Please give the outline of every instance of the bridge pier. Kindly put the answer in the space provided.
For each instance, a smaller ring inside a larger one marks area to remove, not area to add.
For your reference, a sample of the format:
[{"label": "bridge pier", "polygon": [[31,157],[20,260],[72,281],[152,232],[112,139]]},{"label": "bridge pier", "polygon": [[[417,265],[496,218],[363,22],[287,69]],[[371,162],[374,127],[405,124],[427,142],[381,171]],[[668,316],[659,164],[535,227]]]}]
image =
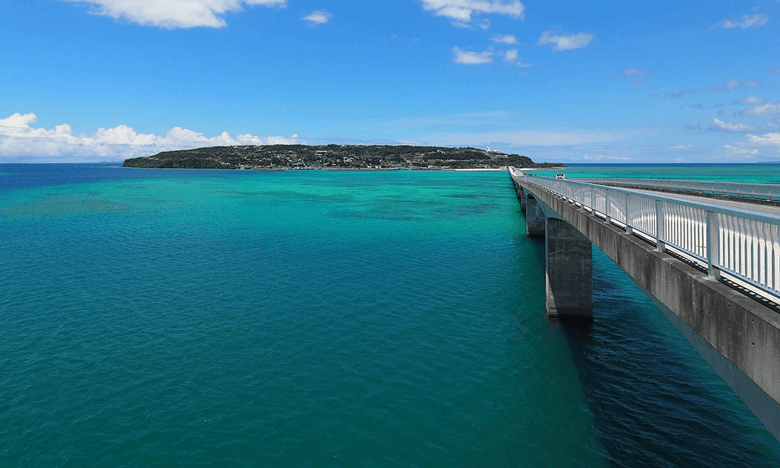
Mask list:
[{"label": "bridge pier", "polygon": [[546,309],[548,318],[555,318],[584,325],[590,324],[593,319],[592,274],[592,243],[573,226],[562,219],[546,217],[545,247],[546,267]]},{"label": "bridge pier", "polygon": [[543,209],[536,199],[532,196],[528,196],[526,199],[526,235],[530,237],[540,237],[545,235],[545,221],[546,217],[544,213]]}]

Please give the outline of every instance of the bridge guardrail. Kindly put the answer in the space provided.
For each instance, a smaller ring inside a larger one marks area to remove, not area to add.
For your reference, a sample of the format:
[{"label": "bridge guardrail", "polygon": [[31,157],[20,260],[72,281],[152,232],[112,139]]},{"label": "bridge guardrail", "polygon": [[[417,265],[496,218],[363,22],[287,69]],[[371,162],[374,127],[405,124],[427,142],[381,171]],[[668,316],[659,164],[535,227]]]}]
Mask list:
[{"label": "bridge guardrail", "polygon": [[624,226],[627,233],[639,232],[655,240],[658,249],[663,250],[668,245],[707,264],[709,276],[719,277],[721,272],[725,272],[775,296],[780,296],[780,217],[677,199],[578,181],[527,175],[513,168],[509,171],[513,178],[569,200],[584,209],[599,214],[609,222],[616,221]]},{"label": "bridge guardrail", "polygon": [[587,179],[587,183],[616,185],[621,186],[641,187],[651,189],[662,189],[683,191],[695,193],[764,199],[774,201],[780,201],[780,185],[770,184],[726,182],[683,180],[637,179],[613,178],[595,178]]}]

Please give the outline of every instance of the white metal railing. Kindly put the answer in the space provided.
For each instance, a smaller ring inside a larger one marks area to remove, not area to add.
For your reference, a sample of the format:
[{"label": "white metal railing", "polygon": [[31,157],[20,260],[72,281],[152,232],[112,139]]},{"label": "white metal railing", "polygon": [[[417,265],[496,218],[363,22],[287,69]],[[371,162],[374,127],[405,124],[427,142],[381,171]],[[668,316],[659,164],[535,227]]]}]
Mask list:
[{"label": "white metal railing", "polygon": [[510,167],[511,176],[519,182],[534,186],[557,195],[589,211],[626,228],[627,234],[638,232],[654,240],[659,250],[663,250],[668,246],[685,253],[707,265],[709,276],[720,277],[720,272],[725,272],[775,296],[780,296],[780,217],[758,213],[693,202],[657,195],[577,181],[527,175]]},{"label": "white metal railing", "polygon": [[617,186],[638,187],[652,189],[664,189],[706,194],[722,195],[780,201],[780,185],[772,184],[703,181],[681,180],[641,179],[607,178],[579,179],[579,181],[597,184],[605,184]]}]

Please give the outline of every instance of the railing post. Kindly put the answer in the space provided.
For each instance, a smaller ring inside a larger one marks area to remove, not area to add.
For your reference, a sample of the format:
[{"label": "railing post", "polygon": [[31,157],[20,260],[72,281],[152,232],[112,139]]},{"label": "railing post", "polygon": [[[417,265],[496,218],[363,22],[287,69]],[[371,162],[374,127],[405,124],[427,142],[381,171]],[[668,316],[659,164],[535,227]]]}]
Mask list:
[{"label": "railing post", "polygon": [[661,206],[661,201],[656,199],[655,201],[656,211],[656,250],[663,252],[665,249],[665,244],[663,240],[664,221]]},{"label": "railing post", "polygon": [[630,224],[629,209],[629,194],[625,192],[625,218],[626,234],[632,235],[633,233],[633,229]]},{"label": "railing post", "polygon": [[720,270],[718,266],[720,262],[719,255],[720,250],[719,239],[720,241],[719,231],[720,233],[718,216],[716,212],[707,211],[707,253],[708,275],[711,278],[720,279]]},{"label": "railing post", "polygon": [[610,190],[609,188],[605,188],[605,215],[606,223],[611,225],[612,219],[610,215],[610,206],[609,201],[610,197],[609,196]]}]

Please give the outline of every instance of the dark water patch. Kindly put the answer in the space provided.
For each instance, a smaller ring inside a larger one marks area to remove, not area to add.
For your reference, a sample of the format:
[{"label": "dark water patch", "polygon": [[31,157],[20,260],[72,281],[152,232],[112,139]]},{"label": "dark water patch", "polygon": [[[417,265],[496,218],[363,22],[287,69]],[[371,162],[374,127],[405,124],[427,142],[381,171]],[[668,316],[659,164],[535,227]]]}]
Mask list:
[{"label": "dark water patch", "polygon": [[412,215],[407,212],[399,212],[393,213],[386,210],[372,210],[334,210],[328,215],[333,218],[342,219],[365,220],[399,221],[408,222],[424,222],[427,218],[423,216],[418,216]]},{"label": "dark water patch", "polygon": [[3,211],[3,214],[7,216],[43,216],[73,214],[90,214],[114,212],[133,210],[134,206],[101,199],[93,199],[76,197],[62,194],[57,194],[46,197],[42,200],[8,208]]},{"label": "dark water patch", "polygon": [[[761,466],[777,466],[780,461],[779,455],[767,452],[765,443],[772,443],[771,437],[697,352],[652,304],[630,280],[617,283],[612,278],[626,275],[605,256],[597,251],[594,264],[594,322],[591,327],[577,328],[563,325],[563,329],[587,399],[594,416],[596,430],[613,466],[731,466],[738,467]],[[744,427],[746,419],[752,427]]]},{"label": "dark water patch", "polygon": [[447,195],[451,198],[462,199],[471,199],[490,198],[494,198],[494,196],[490,194],[478,193],[459,193],[455,194]]},{"label": "dark water patch", "polygon": [[478,204],[473,204],[463,207],[459,207],[453,210],[449,210],[449,215],[454,217],[465,216],[472,216],[483,215],[498,209],[499,205],[492,203],[482,203]]}]

